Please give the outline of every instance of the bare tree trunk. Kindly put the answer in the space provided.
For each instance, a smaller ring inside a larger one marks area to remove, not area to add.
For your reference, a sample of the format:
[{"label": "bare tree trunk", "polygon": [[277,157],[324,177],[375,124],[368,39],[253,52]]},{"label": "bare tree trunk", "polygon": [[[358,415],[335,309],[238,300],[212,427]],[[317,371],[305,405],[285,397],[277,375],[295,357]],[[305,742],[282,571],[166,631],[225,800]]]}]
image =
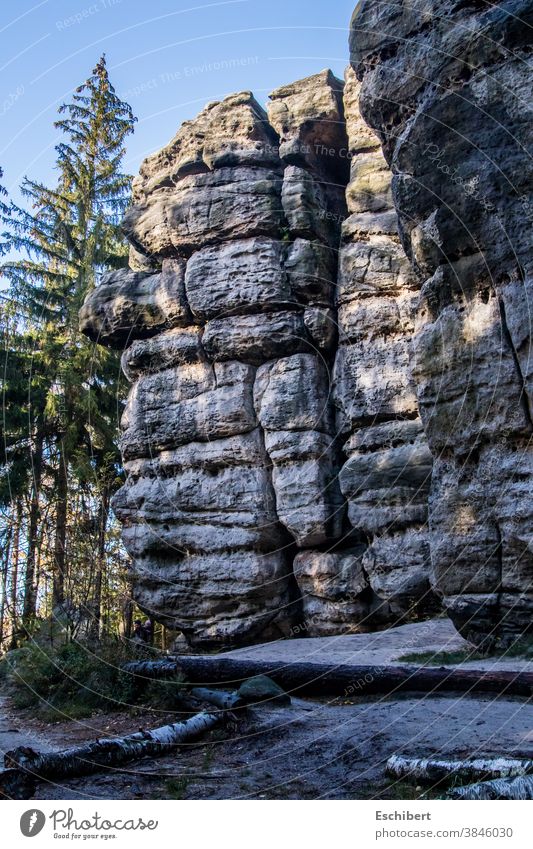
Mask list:
[{"label": "bare tree trunk", "polygon": [[245,700],[239,696],[237,692],[230,692],[199,687],[191,689],[191,696],[196,699],[207,702],[223,710],[233,710],[246,705]]},{"label": "bare tree trunk", "polygon": [[412,778],[419,782],[430,783],[448,781],[459,779],[462,783],[481,781],[490,778],[506,778],[520,776],[533,773],[533,760],[502,757],[494,758],[479,758],[467,760],[452,760],[429,758],[412,758],[395,755],[387,760],[386,771],[391,777],[399,779]]},{"label": "bare tree trunk", "polygon": [[12,532],[12,528],[10,526],[6,532],[6,538],[5,547],[2,564],[2,575],[1,579],[2,583],[1,588],[2,596],[0,610],[0,651],[2,648],[5,635],[5,626],[7,602],[7,579],[9,567],[10,553]]},{"label": "bare tree trunk", "polygon": [[229,684],[237,687],[246,679],[259,675],[266,675],[284,688],[287,693],[297,695],[334,695],[344,698],[372,693],[421,692],[496,692],[509,695],[531,696],[533,692],[533,673],[498,670],[486,670],[405,666],[331,665],[303,662],[286,663],[217,655],[213,656],[184,656],[157,661],[141,661],[124,664],[124,670],[150,679],[170,677],[181,672],[187,682],[207,686]]},{"label": "bare tree trunk", "polygon": [[133,617],[134,603],[131,597],[131,589],[130,591],[130,597],[126,599],[123,610],[124,626],[124,635],[126,639],[131,639],[132,635],[133,627]]},{"label": "bare tree trunk", "polygon": [[[35,572],[35,589],[36,611],[37,614],[37,602],[39,591],[39,587],[44,576],[45,584],[47,584],[46,577],[44,573],[43,565],[46,561],[45,541],[46,537],[46,523],[41,511],[37,536]],[[45,591],[45,599],[48,594]]]},{"label": "bare tree trunk", "polygon": [[62,440],[59,444],[59,454],[56,481],[56,514],[54,548],[53,607],[63,605],[65,600],[66,552],[67,509],[68,487],[68,478],[67,463]]},{"label": "bare tree trunk", "polygon": [[26,747],[20,747],[5,754],[4,761],[6,768],[24,771],[41,780],[57,779],[88,774],[99,771],[102,767],[115,767],[147,756],[154,757],[169,753],[182,743],[191,742],[218,725],[223,719],[223,712],[212,713],[202,712],[185,721],[147,731],[140,731],[125,737],[100,740],[58,752],[40,753]]},{"label": "bare tree trunk", "polygon": [[28,539],[28,547],[26,561],[24,588],[23,625],[26,632],[30,632],[36,616],[37,591],[36,580],[36,558],[39,530],[40,497],[43,453],[43,438],[41,433],[37,438],[33,459],[33,476],[29,514]]},{"label": "bare tree trunk", "polygon": [[98,515],[98,534],[96,564],[94,579],[93,601],[91,607],[93,615],[93,620],[91,624],[91,637],[96,640],[100,637],[102,618],[102,598],[103,578],[105,570],[105,550],[107,525],[109,514],[109,508],[110,494],[108,488],[104,487],[101,497]]},{"label": "bare tree trunk", "polygon": [[20,539],[22,519],[22,503],[20,499],[16,501],[16,514],[13,538],[12,553],[11,592],[10,614],[11,614],[11,628],[10,649],[16,649],[18,640],[18,568],[20,549]]}]

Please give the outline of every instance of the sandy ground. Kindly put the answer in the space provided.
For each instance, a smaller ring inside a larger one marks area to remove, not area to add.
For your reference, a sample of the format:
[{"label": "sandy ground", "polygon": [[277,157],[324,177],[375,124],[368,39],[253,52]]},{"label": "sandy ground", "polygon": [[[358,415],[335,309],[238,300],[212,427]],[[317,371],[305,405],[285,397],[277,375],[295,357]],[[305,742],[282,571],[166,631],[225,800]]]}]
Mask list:
[{"label": "sandy ground", "polygon": [[[170,756],[138,762],[120,770],[111,770],[58,785],[40,784],[35,799],[58,799],[228,798],[295,799],[412,798],[420,793],[405,784],[395,784],[386,778],[384,766],[390,754],[467,756],[509,754],[533,758],[533,716],[532,699],[491,695],[406,695],[363,697],[356,699],[312,700],[294,699],[290,707],[254,709],[215,730],[200,742],[186,746]],[[465,645],[445,619],[374,634],[275,643],[239,650],[231,654],[266,659],[304,659],[334,663],[389,663],[405,652],[455,650]],[[62,748],[99,737],[120,735],[182,719],[182,715],[154,710],[95,715],[89,719],[46,724],[27,712],[13,712],[6,697],[0,701],[0,752],[21,744],[37,748]],[[482,664],[524,669],[523,661],[486,661]],[[437,789],[429,790],[430,795],[443,792]],[[479,661],[467,665],[479,667]]]},{"label": "sandy ground", "polygon": [[19,746],[27,746],[35,749],[48,750],[54,747],[47,742],[46,738],[42,733],[42,728],[37,730],[31,726],[31,717],[29,717],[30,723],[28,727],[25,717],[11,709],[10,702],[7,696],[0,696],[0,756],[3,760],[4,753]]},{"label": "sandy ground", "polygon": [[[146,760],[117,771],[110,770],[58,785],[40,784],[35,799],[231,798],[300,799],[401,798],[414,795],[413,791],[387,781],[384,769],[386,759],[395,752],[419,756],[451,754],[461,756],[502,753],[533,757],[533,712],[530,701],[518,698],[501,700],[490,696],[476,697],[462,696],[377,698],[347,704],[295,700],[290,708],[250,710],[248,717],[223,729],[215,729],[203,742],[181,748],[176,754],[154,760]],[[159,724],[167,717],[142,714],[132,719],[131,715],[100,716],[83,722],[68,722],[46,727],[24,716],[24,734],[20,736],[19,745],[31,730],[34,747],[39,738],[55,748],[109,734],[113,735]]]},{"label": "sandy ground", "polygon": [[[223,653],[234,658],[274,661],[306,661],[331,665],[353,664],[360,665],[407,664],[399,659],[402,655],[431,652],[453,652],[472,649],[470,645],[460,636],[449,619],[441,618],[405,625],[379,632],[322,638],[300,638],[270,642]],[[533,669],[533,663],[518,659],[502,657],[473,660],[461,663],[461,668],[522,670]]]}]

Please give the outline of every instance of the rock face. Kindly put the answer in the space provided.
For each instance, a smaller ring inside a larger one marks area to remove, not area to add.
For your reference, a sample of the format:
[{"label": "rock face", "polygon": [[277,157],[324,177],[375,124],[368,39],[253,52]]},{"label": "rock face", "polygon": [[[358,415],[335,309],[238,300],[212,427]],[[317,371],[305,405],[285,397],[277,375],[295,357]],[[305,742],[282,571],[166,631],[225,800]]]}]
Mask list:
[{"label": "rock face", "polygon": [[428,607],[427,496],[431,459],[422,431],[409,369],[416,281],[400,247],[390,192],[390,177],[376,140],[357,113],[357,82],[350,71],[346,85],[326,71],[273,92],[267,114],[248,91],[210,105],[193,121],[186,122],[169,145],[143,163],[123,225],[131,244],[130,269],[108,275],[88,298],[81,312],[81,328],[92,340],[124,349],[122,367],[132,386],[122,420],[122,449],[128,481],[114,499],[114,510],[124,526],[123,540],[132,559],[136,602],[159,621],[182,632],[193,646],[233,645],[289,634],[298,623],[311,635],[370,628]]},{"label": "rock face", "polygon": [[348,517],[351,527],[370,543],[361,561],[370,586],[380,598],[386,599],[395,616],[430,608],[435,602],[428,582],[429,552],[427,525],[427,500],[433,463],[420,420],[414,384],[411,376],[412,340],[418,284],[401,246],[391,192],[391,176],[376,136],[371,133],[358,112],[359,84],[351,68],[346,74],[345,96],[351,173],[347,193],[349,217],[342,223],[337,296],[339,341],[334,370],[333,393],[337,409],[338,432],[344,440],[343,453],[347,458],[339,473],[340,488],[348,506]]},{"label": "rock face", "polygon": [[355,11],[351,31],[351,63],[362,83],[361,106],[366,121],[378,133],[393,174],[393,192],[404,247],[416,273],[421,296],[416,319],[414,376],[422,421],[434,463],[430,500],[430,542],[434,582],[452,619],[463,635],[479,643],[508,641],[532,627],[533,597],[532,437],[531,300],[533,289],[531,162],[532,127],[530,42],[533,8],[532,0],[514,0],[496,5],[445,0],[429,0],[416,6],[405,0],[393,5],[364,0]]}]

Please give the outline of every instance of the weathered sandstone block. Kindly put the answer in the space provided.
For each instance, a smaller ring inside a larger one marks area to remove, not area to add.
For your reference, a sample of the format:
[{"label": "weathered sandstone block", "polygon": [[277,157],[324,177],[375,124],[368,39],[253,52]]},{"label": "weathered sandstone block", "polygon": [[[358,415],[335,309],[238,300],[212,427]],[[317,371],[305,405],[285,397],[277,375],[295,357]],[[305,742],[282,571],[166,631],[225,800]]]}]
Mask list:
[{"label": "weathered sandstone block", "polygon": [[309,550],[298,553],[294,561],[294,573],[301,591],[304,616],[302,626],[308,636],[331,636],[372,627],[372,596],[362,564],[362,558],[367,546],[361,545],[338,553]]},{"label": "weathered sandstone block", "polygon": [[[193,121],[185,122],[169,145],[143,162],[123,227],[132,245],[132,270],[110,274],[88,299],[81,314],[82,330],[103,344],[124,347],[122,366],[132,386],[122,419],[121,445],[128,479],[113,501],[132,563],[135,599],[151,616],[184,634],[193,647],[240,644],[289,634],[302,618],[310,634],[330,634],[370,627],[419,611],[428,592],[428,556],[424,528],[431,461],[421,430],[409,367],[413,306],[412,274],[400,247],[390,196],[390,177],[376,139],[359,118],[344,123],[343,83],[327,71],[273,92],[268,116],[247,91],[210,105]],[[349,75],[347,105],[355,110],[357,86]]]},{"label": "weathered sandstone block", "polygon": [[429,504],[430,544],[435,583],[454,622],[465,636],[481,644],[499,641],[505,644],[532,627],[533,515],[531,509],[531,318],[529,306],[533,263],[531,244],[531,158],[526,154],[532,143],[530,33],[533,22],[533,4],[528,0],[500,4],[464,3],[457,0],[432,0],[416,6],[406,1],[392,5],[363,1],[353,16],[351,38],[352,65],[362,83],[360,104],[365,120],[378,133],[394,176],[392,186],[402,241],[418,277],[421,298],[416,321],[414,372],[423,423],[435,464]]},{"label": "weathered sandstone block", "polygon": [[346,193],[348,208],[352,214],[342,223],[337,296],[338,344],[333,373],[333,396],[337,411],[337,429],[344,438],[344,462],[339,475],[340,489],[347,503],[347,516],[353,533],[369,542],[362,561],[371,591],[385,603],[380,612],[396,619],[432,608],[436,602],[429,588],[429,549],[427,539],[427,506],[432,460],[418,415],[418,405],[411,371],[413,359],[412,341],[418,284],[399,242],[398,227],[390,190],[391,176],[376,137],[364,123],[358,105],[359,84],[351,68],[346,71],[345,106],[351,162],[350,180]]}]

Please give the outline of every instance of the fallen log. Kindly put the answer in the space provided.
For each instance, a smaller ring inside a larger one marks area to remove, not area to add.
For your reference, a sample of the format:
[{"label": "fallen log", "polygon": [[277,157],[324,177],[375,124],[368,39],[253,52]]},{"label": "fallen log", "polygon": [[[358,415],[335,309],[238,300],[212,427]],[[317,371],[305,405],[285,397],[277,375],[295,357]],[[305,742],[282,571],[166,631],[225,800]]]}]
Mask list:
[{"label": "fallen log", "polygon": [[31,798],[35,791],[35,780],[33,776],[19,769],[10,768],[0,771],[0,800],[19,800]]},{"label": "fallen log", "polygon": [[334,696],[347,698],[364,694],[390,694],[398,692],[495,692],[509,695],[530,696],[533,692],[533,673],[502,670],[481,670],[440,667],[345,665],[328,666],[309,662],[284,663],[216,655],[212,656],[184,656],[159,662],[133,662],[125,665],[122,670],[137,675],[145,675],[151,679],[171,677],[180,671],[189,683],[202,686],[225,685],[237,689],[243,681],[258,675],[264,675],[271,678],[290,694],[317,696]]},{"label": "fallen log", "polygon": [[236,709],[245,705],[244,699],[235,692],[229,692],[199,687],[191,689],[190,694],[196,699],[207,702],[225,711],[231,711]]},{"label": "fallen log", "polygon": [[20,747],[5,754],[4,763],[7,768],[23,771],[37,780],[58,779],[89,774],[106,767],[115,767],[145,757],[156,757],[169,753],[181,744],[192,741],[219,724],[224,716],[222,712],[215,714],[202,712],[183,722],[168,725],[148,731],[140,731],[124,737],[99,740],[57,752],[39,752],[27,747]]},{"label": "fallen log", "polygon": [[[148,682],[154,680],[172,678],[179,674],[180,670],[175,660],[166,659],[159,661],[145,661],[131,662],[122,666],[122,671],[133,674],[136,679],[143,679]],[[230,693],[206,688],[194,688],[189,692],[193,698],[210,703],[224,710],[230,710],[243,705],[244,701],[234,692]],[[187,699],[180,692],[180,700],[186,703]]]},{"label": "fallen log", "polygon": [[386,773],[393,778],[400,779],[412,778],[421,783],[437,783],[458,780],[464,783],[478,782],[486,779],[509,778],[533,773],[533,760],[507,758],[503,757],[493,758],[479,758],[467,760],[454,760],[423,758],[412,758],[395,755],[389,758],[386,765]]},{"label": "fallen log", "polygon": [[533,776],[528,775],[509,779],[502,778],[455,788],[447,794],[447,798],[469,800],[533,800]]},{"label": "fallen log", "polygon": [[146,678],[149,680],[156,678],[169,678],[173,677],[179,672],[179,668],[177,667],[176,660],[165,659],[157,661],[135,661],[127,663],[122,666],[122,670],[133,674],[139,678]]}]

